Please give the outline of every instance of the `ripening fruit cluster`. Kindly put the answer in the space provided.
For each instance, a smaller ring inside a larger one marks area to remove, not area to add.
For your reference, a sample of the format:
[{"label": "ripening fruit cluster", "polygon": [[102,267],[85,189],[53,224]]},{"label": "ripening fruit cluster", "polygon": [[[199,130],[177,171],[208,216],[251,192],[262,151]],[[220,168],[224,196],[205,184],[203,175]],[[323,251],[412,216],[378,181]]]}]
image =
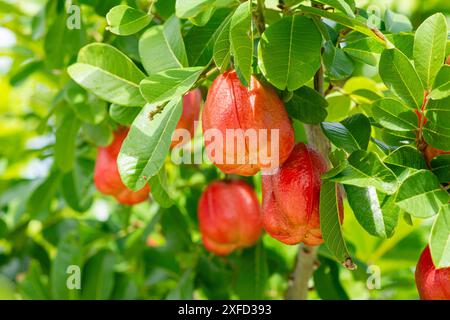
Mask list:
[{"label": "ripening fruit cluster", "polygon": [[[220,132],[224,138],[223,144],[219,151],[223,159],[236,159],[237,141],[227,141],[227,139],[236,139],[236,136],[229,137],[226,133],[227,129],[256,130],[267,130],[267,139],[263,142],[259,141],[257,149],[245,148],[244,162],[218,162],[215,156],[209,155],[212,161],[223,173],[245,176],[252,176],[262,170],[275,169],[260,158],[261,154],[271,155],[270,145],[274,143],[278,144],[278,165],[272,174],[262,174],[262,205],[259,204],[255,193],[251,186],[240,180],[215,181],[209,184],[201,195],[198,206],[199,226],[204,246],[209,251],[218,255],[227,255],[237,249],[252,246],[257,242],[263,229],[271,236],[281,242],[290,245],[302,243],[313,246],[323,243],[320,225],[319,206],[321,183],[321,175],[329,169],[326,159],[310,146],[303,143],[295,145],[293,128],[283,103],[273,88],[259,81],[256,77],[252,76],[249,88],[242,85],[235,71],[228,71],[218,76],[210,87],[202,114],[202,126],[204,135],[210,128]],[[138,192],[129,191],[120,179],[116,161],[122,143],[128,132],[128,128],[120,128],[115,134],[115,139],[109,147],[99,147],[94,179],[98,190],[107,195],[112,195],[122,204],[133,205],[146,200],[150,192],[148,185]],[[427,247],[420,260],[415,275],[421,298],[450,298],[450,270],[435,270]],[[200,91],[197,89],[188,93],[183,100],[183,113],[176,128],[186,128],[193,136],[194,130],[194,121],[198,120],[202,101]],[[441,152],[428,145],[424,152],[428,161]],[[341,224],[344,218],[341,193],[336,189]],[[277,129],[280,135],[274,136],[270,135],[273,129]],[[213,142],[205,138],[205,149]],[[171,149],[177,144],[173,141]],[[248,159],[257,159],[253,163]]]},{"label": "ripening fruit cluster", "polygon": [[[256,77],[252,77],[249,88],[243,86],[235,71],[229,71],[217,77],[210,87],[202,116],[202,126],[204,134],[210,129],[219,130],[224,138],[221,159],[237,159],[237,136],[226,136],[226,130],[232,129],[245,131],[251,129],[267,132],[267,139],[259,142],[257,148],[245,148],[245,163],[227,163],[217,162],[215,157],[211,157],[212,162],[224,173],[246,176],[251,176],[262,170],[274,169],[271,164],[262,160],[261,155],[271,155],[271,146],[274,142],[278,147],[278,157],[277,161],[279,165],[274,172],[262,175],[262,190],[263,202],[260,208],[253,190],[242,181],[228,181],[214,182],[206,188],[200,201],[198,213],[203,242],[208,250],[219,255],[228,254],[236,249],[253,245],[257,240],[262,228],[274,238],[286,244],[293,245],[302,242],[309,245],[318,245],[323,242],[320,229],[319,204],[321,181],[320,175],[328,170],[326,160],[312,148],[302,143],[295,145],[293,128],[283,103],[273,88],[260,82]],[[275,128],[278,132],[278,137],[270,134]],[[206,148],[213,142],[204,139]]]},{"label": "ripening fruit cluster", "polygon": [[[262,182],[263,204],[259,204],[254,190],[247,183],[237,180],[212,182],[204,191],[198,204],[198,214],[200,230],[205,248],[218,255],[226,255],[237,249],[253,245],[258,239],[263,229],[274,238],[286,244],[293,245],[302,242],[309,245],[318,245],[323,242],[320,229],[319,204],[321,182],[320,175],[328,170],[327,161],[311,147],[302,143],[295,145],[293,128],[283,103],[273,88],[252,77],[249,87],[243,86],[235,71],[228,71],[217,77],[210,87],[202,115],[202,126],[204,134],[211,129],[222,134],[224,140],[218,152],[229,161],[217,162],[215,157],[211,157],[212,162],[224,173],[245,176],[252,176],[262,170],[274,169],[271,163],[263,160],[260,155],[272,156],[271,144],[276,144],[278,151],[277,167],[274,173],[263,175]],[[150,192],[148,185],[136,192],[130,190],[122,183],[117,166],[117,158],[122,144],[128,132],[128,128],[121,127],[114,134],[114,140],[108,147],[99,147],[94,176],[94,180],[98,190],[104,194],[114,196],[119,203],[131,205],[146,201]],[[183,113],[176,128],[187,129],[193,136],[194,130],[194,121],[198,120],[202,101],[200,92],[197,88],[183,97]],[[238,143],[236,135],[230,137],[226,132],[230,129],[247,131],[252,128],[256,132],[264,131],[268,134],[264,140],[259,139],[257,148],[243,148],[244,163],[237,162]],[[342,201],[340,199],[341,219],[343,219]],[[205,149],[212,141],[205,139]],[[171,149],[176,145],[178,141],[172,141]],[[274,128],[278,132],[277,136],[272,135]]]}]

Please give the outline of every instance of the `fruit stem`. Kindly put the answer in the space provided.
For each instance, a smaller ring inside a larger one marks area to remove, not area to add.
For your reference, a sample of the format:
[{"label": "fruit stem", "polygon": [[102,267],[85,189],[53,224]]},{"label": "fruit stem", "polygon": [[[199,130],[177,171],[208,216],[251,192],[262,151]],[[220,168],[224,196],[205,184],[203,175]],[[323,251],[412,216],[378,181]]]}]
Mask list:
[{"label": "fruit stem", "polygon": [[[286,299],[293,300],[306,300],[308,297],[308,283],[315,269],[318,247],[313,247],[304,245],[300,247],[297,257],[295,268],[292,276],[292,280],[286,293]],[[311,145],[327,159],[331,149],[330,144],[324,135],[319,125],[305,125],[309,145]],[[322,64],[314,78],[314,89],[323,96],[324,94],[324,72]]]}]

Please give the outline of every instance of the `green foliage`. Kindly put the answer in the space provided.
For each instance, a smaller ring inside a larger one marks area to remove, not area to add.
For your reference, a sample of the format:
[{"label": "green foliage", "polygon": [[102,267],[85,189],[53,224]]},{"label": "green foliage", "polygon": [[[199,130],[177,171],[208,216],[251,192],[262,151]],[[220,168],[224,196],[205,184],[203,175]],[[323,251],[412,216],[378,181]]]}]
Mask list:
[{"label": "green foliage", "polygon": [[397,49],[387,49],[381,54],[379,69],[380,76],[389,89],[393,91],[397,96],[401,98],[406,105],[411,108],[417,108],[421,107],[423,100],[423,89],[422,84],[413,66],[406,56],[402,52]]},{"label": "green foliage", "polygon": [[144,78],[144,74],[140,71],[128,57],[112,46],[98,43],[99,44],[91,44],[83,48],[79,53],[77,63],[68,68],[69,75],[80,85],[87,90],[89,90],[101,98],[109,102],[127,106],[141,106],[145,102],[139,92],[139,83]]},{"label": "green foliage", "polygon": [[231,48],[231,54],[233,55],[235,67],[239,74],[241,74],[246,85],[250,85],[250,78],[252,73],[253,55],[253,33],[252,26],[251,5],[250,1],[241,4],[236,10],[230,20],[230,36],[229,36]]},{"label": "green foliage", "polygon": [[441,14],[435,14],[423,22],[416,31],[414,46],[414,57],[415,67],[420,77],[425,88],[430,89],[439,70],[440,69],[445,58],[445,50],[447,38],[447,26],[445,16]]},{"label": "green foliage", "polygon": [[262,36],[258,46],[259,66],[267,80],[276,87],[281,90],[286,89],[290,91],[294,91],[307,83],[314,75],[320,65],[320,57],[321,37],[320,33],[312,20],[303,16],[284,17],[269,27]]},{"label": "green foliage", "polygon": [[139,39],[139,53],[141,61],[147,73],[150,75],[170,69],[186,67],[188,66],[188,61],[184,44],[181,33],[179,20],[173,16],[162,25],[155,26],[148,29]]},{"label": "green foliage", "polygon": [[350,255],[343,237],[342,230],[340,225],[338,197],[337,187],[336,183],[329,181],[325,181],[322,186],[320,194],[320,219],[322,235],[329,250],[337,261],[349,269],[354,269],[356,268]]},{"label": "green foliage", "polygon": [[151,16],[150,16],[144,12],[137,10],[126,5],[119,5],[111,9],[106,16],[108,24],[108,30],[115,34],[125,36],[133,34],[140,31],[144,28],[149,24],[151,20]]},{"label": "green foliage", "polygon": [[130,130],[129,134],[124,142],[117,160],[121,177],[126,186],[135,191],[142,189],[149,179],[156,174],[160,169],[170,145],[170,140],[171,134],[175,129],[177,123],[181,117],[182,109],[181,98],[175,98],[165,105],[162,110],[158,114],[154,105],[146,104],[133,123]]},{"label": "green foliage", "polygon": [[[350,0],[305,1],[285,0],[281,10],[274,1],[200,0],[119,1],[76,1],[81,17],[62,1],[0,1],[1,43],[0,91],[0,298],[48,299],[284,299],[298,248],[284,245],[264,234],[255,246],[239,250],[226,257],[216,257],[203,248],[196,210],[204,186],[225,176],[211,164],[174,164],[168,157],[172,135],[181,116],[183,95],[198,87],[204,94],[218,73],[235,68],[242,83],[249,86],[252,75],[278,91],[294,124],[296,140],[306,140],[311,127],[330,144],[330,170],[323,175],[320,202],[320,220],[324,243],[317,252],[320,265],[314,273],[314,287],[309,297],[325,299],[417,299],[412,270],[428,241],[436,267],[450,268],[449,211],[450,154],[442,154],[426,160],[423,153],[427,146],[450,152],[450,67],[443,62],[449,53],[446,1],[418,6],[419,10],[404,16],[389,9],[377,18]],[[122,205],[96,191],[93,177],[98,147],[108,146],[119,126],[131,127],[117,161],[122,182],[133,191],[149,185],[152,191],[149,201],[133,207]],[[381,290],[366,290],[368,264],[377,264],[384,274]],[[204,152],[200,130],[196,131],[193,144],[187,144],[181,152]],[[258,174],[249,180],[260,198],[262,181]],[[336,191],[344,197],[345,219],[341,226],[338,212],[341,204]],[[8,35],[15,39],[9,45]]]}]

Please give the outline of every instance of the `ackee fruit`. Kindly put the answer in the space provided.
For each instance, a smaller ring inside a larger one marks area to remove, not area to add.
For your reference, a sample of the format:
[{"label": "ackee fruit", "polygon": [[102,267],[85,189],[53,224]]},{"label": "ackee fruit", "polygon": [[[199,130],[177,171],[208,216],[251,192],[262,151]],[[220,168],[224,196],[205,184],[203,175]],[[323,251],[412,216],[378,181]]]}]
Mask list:
[{"label": "ackee fruit", "polygon": [[114,134],[114,140],[108,147],[99,147],[94,172],[94,182],[97,188],[101,193],[115,197],[118,202],[127,205],[133,205],[147,200],[149,195],[150,189],[148,185],[136,193],[126,187],[121,180],[117,165],[117,158],[121,148],[122,144],[128,133],[129,129],[121,126]]},{"label": "ackee fruit", "polygon": [[261,212],[256,195],[252,188],[246,183],[242,181],[217,181],[210,184],[202,194],[199,202],[198,213],[199,225],[202,237],[203,244],[207,250],[218,255],[227,255],[236,249],[251,246],[258,240],[262,230]]},{"label": "ackee fruit", "polygon": [[[240,81],[235,71],[228,71],[215,79],[209,90],[202,116],[202,124],[206,150],[213,143],[218,143],[214,139],[208,140],[206,132],[219,132],[223,143],[217,150],[217,154],[207,154],[215,165],[224,173],[250,176],[255,174],[262,169],[272,169],[282,164],[288,157],[294,146],[294,131],[284,105],[273,88],[262,84],[256,77],[252,76],[249,88],[245,87]],[[246,137],[243,144],[236,137],[240,130],[249,134],[254,133],[258,138],[252,142]],[[273,135],[271,129],[278,130],[278,140]],[[271,152],[274,145],[278,151],[278,157]],[[227,132],[237,134],[227,137]],[[275,159],[275,161],[265,161],[268,159]]]},{"label": "ackee fruit", "polygon": [[415,273],[415,279],[420,298],[423,300],[450,300],[450,267],[446,268],[436,269],[432,259],[429,246],[428,245],[422,253],[417,265]]},{"label": "ackee fruit", "polygon": [[[286,244],[293,245],[302,242],[307,245],[320,245],[323,241],[320,226],[319,206],[321,183],[321,175],[328,170],[325,158],[315,150],[303,143],[298,143],[288,159],[274,175],[263,175],[262,180],[262,187],[263,201],[262,208],[264,229],[274,238]],[[342,200],[338,192],[340,217],[342,223],[343,215]]]},{"label": "ackee fruit", "polygon": [[[177,124],[176,129],[186,129],[189,133],[190,137],[193,137],[195,132],[195,121],[198,121],[199,119],[200,112],[202,100],[201,91],[198,89],[194,89],[186,94],[183,98],[183,109],[181,117]],[[181,146],[185,144],[189,141],[185,139],[180,142],[177,138],[175,141],[173,140],[170,147],[171,149],[177,146]]]}]

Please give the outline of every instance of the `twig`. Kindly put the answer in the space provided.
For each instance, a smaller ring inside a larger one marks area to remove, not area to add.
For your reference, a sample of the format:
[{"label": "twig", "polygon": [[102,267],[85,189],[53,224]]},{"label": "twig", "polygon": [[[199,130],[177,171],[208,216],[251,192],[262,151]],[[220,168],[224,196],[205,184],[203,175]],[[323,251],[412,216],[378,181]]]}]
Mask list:
[{"label": "twig", "polygon": [[257,0],[257,7],[255,12],[253,16],[254,18],[256,27],[260,35],[262,35],[265,30],[265,26],[264,9],[264,0]]},{"label": "twig", "polygon": [[292,280],[286,294],[286,299],[291,300],[307,300],[309,288],[308,283],[314,271],[316,264],[316,259],[318,247],[304,246],[300,247]]}]

